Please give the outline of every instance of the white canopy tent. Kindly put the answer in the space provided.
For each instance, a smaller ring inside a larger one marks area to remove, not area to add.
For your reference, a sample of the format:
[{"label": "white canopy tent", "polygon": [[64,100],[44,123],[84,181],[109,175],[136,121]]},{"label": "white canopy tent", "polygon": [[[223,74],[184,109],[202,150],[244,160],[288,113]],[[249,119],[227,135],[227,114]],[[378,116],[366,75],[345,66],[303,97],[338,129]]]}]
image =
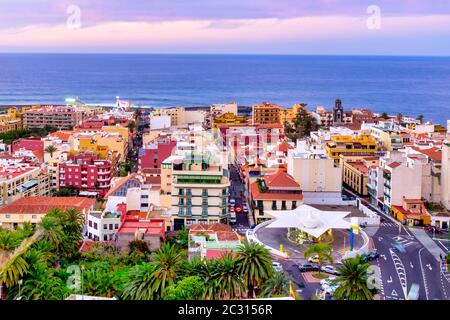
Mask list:
[{"label": "white canopy tent", "polygon": [[293,210],[270,211],[266,211],[266,214],[276,219],[273,222],[267,225],[267,228],[296,228],[316,238],[318,238],[330,229],[350,229],[351,223],[343,218],[348,216],[351,212],[335,211],[322,211],[308,205],[304,204]]}]

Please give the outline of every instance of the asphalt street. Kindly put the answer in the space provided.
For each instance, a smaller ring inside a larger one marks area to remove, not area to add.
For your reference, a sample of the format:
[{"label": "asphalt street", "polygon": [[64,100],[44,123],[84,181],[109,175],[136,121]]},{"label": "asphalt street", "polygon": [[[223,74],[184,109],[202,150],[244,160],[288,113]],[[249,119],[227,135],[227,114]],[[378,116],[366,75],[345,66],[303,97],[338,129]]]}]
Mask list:
[{"label": "asphalt street", "polygon": [[[401,227],[386,214],[375,207],[371,206],[371,208],[383,217],[384,221],[372,237],[374,245],[380,256],[373,264],[379,267],[381,283],[380,286],[380,293],[387,300],[402,300],[406,299],[413,283],[419,285],[419,300],[450,300],[450,278],[447,272],[443,272],[440,263],[418,239],[404,226]],[[395,247],[395,243],[400,243],[406,252],[400,252]]]},{"label": "asphalt street", "polygon": [[[244,185],[240,178],[236,168],[234,165],[230,165],[229,169],[230,171],[230,178],[231,182],[230,191],[230,198],[236,200],[236,206],[248,205],[243,191],[244,189]],[[248,216],[242,212],[236,214],[236,218],[237,222],[233,227],[238,233],[244,235],[250,226],[248,220]]]}]

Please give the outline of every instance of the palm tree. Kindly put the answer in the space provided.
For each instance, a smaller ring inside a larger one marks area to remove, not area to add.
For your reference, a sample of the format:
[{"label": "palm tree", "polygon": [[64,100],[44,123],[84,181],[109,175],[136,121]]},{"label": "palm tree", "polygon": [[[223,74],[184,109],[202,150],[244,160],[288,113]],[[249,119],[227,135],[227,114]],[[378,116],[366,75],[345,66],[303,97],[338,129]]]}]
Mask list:
[{"label": "palm tree", "polygon": [[155,293],[160,297],[161,297],[166,287],[174,283],[181,266],[182,260],[182,256],[175,245],[168,244],[166,243],[159,249],[152,254],[152,261],[155,267],[154,272],[154,276],[155,280],[154,287]]},{"label": "palm tree", "polygon": [[387,119],[389,118],[389,115],[385,112],[384,111],[381,115],[382,118],[386,120]]},{"label": "palm tree", "polygon": [[334,297],[339,300],[372,300],[373,294],[368,287],[368,276],[367,271],[370,265],[369,263],[363,263],[359,255],[358,257],[343,260],[343,265],[337,268],[337,269],[340,274],[334,281],[339,284],[339,286],[334,293]]},{"label": "palm tree", "polygon": [[264,297],[280,296],[287,295],[289,294],[289,290],[290,280],[283,272],[276,272],[273,277],[265,282],[262,289],[261,295]]},{"label": "palm tree", "polygon": [[18,283],[21,278],[27,274],[29,266],[25,259],[20,255],[11,258],[4,264],[0,270],[0,286],[3,286],[3,284],[8,288],[9,288]]},{"label": "palm tree", "polygon": [[57,151],[58,151],[58,147],[57,149],[54,145],[50,145],[48,146],[43,150],[47,153],[49,153],[51,158],[53,158],[53,154]]},{"label": "palm tree", "polygon": [[22,294],[33,300],[63,300],[69,293],[63,282],[59,277],[55,276],[51,270],[40,266],[30,271],[30,274],[25,282],[22,290]]},{"label": "palm tree", "polygon": [[262,245],[255,243],[246,243],[238,247],[237,254],[237,258],[240,273],[247,286],[247,293],[249,298],[255,298],[255,291],[256,287],[261,286],[263,282],[271,278],[273,274],[273,269],[271,256],[269,251]]},{"label": "palm tree", "polygon": [[398,123],[400,124],[402,122],[403,118],[403,117],[402,113],[398,113],[396,117]]},{"label": "palm tree", "polygon": [[124,290],[122,296],[123,299],[140,300],[152,300],[155,296],[154,284],[155,282],[155,264],[145,263],[147,264],[139,265],[132,269],[129,274],[129,279],[125,285]]},{"label": "palm tree", "polygon": [[220,298],[225,299],[231,299],[239,297],[244,292],[245,288],[242,278],[239,273],[239,266],[237,262],[233,257],[232,253],[229,253],[221,258],[216,265],[216,268],[214,277],[218,285],[217,290]]},{"label": "palm tree", "polygon": [[304,257],[307,258],[314,254],[316,254],[318,258],[318,265],[319,269],[318,271],[320,274],[322,264],[326,262],[324,261],[328,261],[333,264],[332,248],[331,246],[323,243],[316,243],[304,251]]}]

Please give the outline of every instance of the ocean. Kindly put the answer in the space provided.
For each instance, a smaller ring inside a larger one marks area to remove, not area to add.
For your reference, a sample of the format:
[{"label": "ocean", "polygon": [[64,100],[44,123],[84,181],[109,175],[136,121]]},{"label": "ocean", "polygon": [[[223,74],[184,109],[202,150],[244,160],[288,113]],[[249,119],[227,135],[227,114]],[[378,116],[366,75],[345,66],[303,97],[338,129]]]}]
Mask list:
[{"label": "ocean", "polygon": [[336,98],[341,98],[345,109],[368,107],[376,112],[400,113],[411,116],[425,115],[425,119],[444,124],[446,119],[450,119],[450,57],[399,57],[377,56],[305,56],[261,55],[178,55],[104,54],[0,54],[0,105],[62,103],[66,97],[78,97],[81,101],[91,104],[114,104],[116,96],[131,100],[136,106],[168,107],[173,106],[198,106],[235,101],[240,105],[250,106],[255,103],[266,101],[289,107],[295,103],[306,103],[309,109],[314,109],[319,105],[331,109]]}]

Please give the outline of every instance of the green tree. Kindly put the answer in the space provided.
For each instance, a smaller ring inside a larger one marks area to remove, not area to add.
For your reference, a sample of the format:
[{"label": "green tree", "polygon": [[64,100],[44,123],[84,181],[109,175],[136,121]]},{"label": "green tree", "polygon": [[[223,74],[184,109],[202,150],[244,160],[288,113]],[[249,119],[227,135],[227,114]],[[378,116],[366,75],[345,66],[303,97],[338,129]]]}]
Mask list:
[{"label": "green tree", "polygon": [[63,189],[59,189],[61,190],[56,191],[55,196],[58,197],[67,197],[71,196],[71,193],[69,189],[65,188]]},{"label": "green tree", "polygon": [[398,113],[396,116],[397,121],[399,124],[403,121],[403,117],[402,113]]},{"label": "green tree", "polygon": [[289,291],[290,279],[282,272],[275,272],[274,276],[266,281],[263,286],[262,289],[261,295],[264,297],[280,296],[284,296],[289,295]]},{"label": "green tree", "polygon": [[30,271],[29,277],[25,281],[22,290],[22,294],[26,296],[31,300],[63,300],[68,296],[69,292],[62,279],[54,275],[52,269],[47,269],[41,266],[40,266]]},{"label": "green tree", "polygon": [[314,117],[304,108],[300,108],[292,124],[288,122],[284,123],[285,129],[285,133],[288,138],[294,142],[298,140],[309,136],[311,132],[319,129],[319,125]]},{"label": "green tree", "polygon": [[262,245],[255,243],[246,243],[238,247],[237,253],[237,257],[240,273],[247,287],[247,293],[249,298],[255,298],[255,289],[263,284],[267,280],[271,278],[273,274],[273,269],[271,256],[269,251]]},{"label": "green tree", "polygon": [[154,282],[155,284],[155,264],[146,263],[145,264],[137,266],[130,270],[127,281],[126,281],[122,295],[122,299],[133,300],[153,300],[155,297]]},{"label": "green tree", "polygon": [[373,293],[368,287],[368,269],[370,265],[369,263],[363,263],[360,256],[356,256],[358,257],[343,260],[342,263],[337,269],[340,274],[334,281],[339,284],[339,285],[334,294],[334,298],[340,300],[373,300]]},{"label": "green tree", "polygon": [[165,292],[163,298],[165,300],[198,300],[203,297],[205,282],[198,276],[189,276],[179,281],[175,284],[168,287]]},{"label": "green tree", "polygon": [[220,258],[215,265],[215,272],[213,273],[213,277],[215,281],[216,287],[216,291],[220,299],[232,299],[240,297],[245,290],[245,286],[242,280],[239,268],[240,266],[237,260],[233,258],[233,254],[229,253]]},{"label": "green tree", "polygon": [[53,154],[57,151],[58,151],[58,148],[52,145],[47,146],[44,150],[47,153],[49,153],[51,158],[53,158]]},{"label": "green tree", "polygon": [[321,271],[321,266],[327,261],[333,264],[332,248],[331,246],[323,243],[316,243],[311,246],[304,251],[304,257],[307,258],[314,254],[318,256],[318,258],[319,274]]},{"label": "green tree", "polygon": [[389,119],[389,115],[385,112],[384,111],[381,115],[381,117],[385,120]]},{"label": "green tree", "polygon": [[154,273],[155,282],[154,283],[154,290],[157,296],[161,297],[166,287],[174,284],[177,274],[180,269],[182,261],[182,257],[181,253],[176,246],[169,244],[163,244],[161,248],[152,253],[152,262],[155,266]]}]

